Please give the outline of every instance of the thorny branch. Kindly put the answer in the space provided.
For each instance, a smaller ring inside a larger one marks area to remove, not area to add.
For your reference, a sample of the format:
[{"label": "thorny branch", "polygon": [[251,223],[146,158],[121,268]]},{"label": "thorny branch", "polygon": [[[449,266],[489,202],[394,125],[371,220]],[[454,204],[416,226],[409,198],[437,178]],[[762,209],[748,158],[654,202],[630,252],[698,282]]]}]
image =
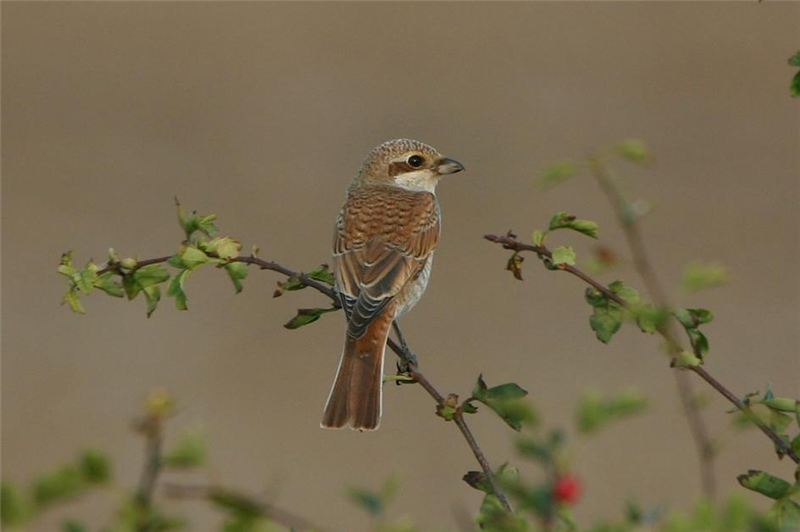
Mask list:
[{"label": "thorny branch", "polygon": [[[633,264],[657,308],[673,308],[652,266],[637,222],[628,212],[627,203],[621,191],[599,158],[590,158],[590,168],[600,187],[606,196],[622,228],[632,254]],[[703,492],[712,500],[716,497],[716,481],[714,469],[715,448],[701,414],[689,376],[686,372],[674,372],[682,407],[686,416],[700,461]],[[669,346],[678,345],[674,322],[670,319],[666,324],[658,326],[660,334],[666,338]]]},{"label": "thorny branch", "polygon": [[[789,456],[796,463],[800,463],[800,458],[784,440],[771,428],[752,412],[746,404],[710,374],[702,366],[691,366],[686,368],[699,376],[747,416],[767,437],[771,439],[781,454]],[[552,258],[552,252],[545,246],[537,246],[520,242],[512,232],[502,236],[488,234],[483,237],[487,240],[499,244],[505,249],[520,252],[526,251],[533,252],[543,257]],[[579,278],[602,293],[609,299],[614,301],[624,308],[629,308],[628,304],[621,298],[612,292],[606,287],[577,268],[567,264],[557,264],[558,269],[569,273]],[[675,348],[674,340],[659,329],[659,334],[669,343],[671,351]]]},{"label": "thorny branch", "polygon": [[[293,271],[274,261],[268,261],[251,255],[232,258],[229,262],[240,262],[259,267],[260,269],[274,271],[291,278],[296,278],[302,284],[314,289],[330,298],[334,307],[340,308],[339,298],[333,287],[313,279],[302,273]],[[512,511],[509,500],[497,482],[493,471],[485,455],[477,442],[461,412],[454,414],[453,420],[459,429],[482,469],[495,495],[507,511]],[[408,361],[408,376],[421,385],[424,390],[440,405],[444,404],[445,398],[419,370],[416,361]],[[151,259],[139,260],[134,270],[147,265],[167,262],[171,255]],[[399,345],[390,338],[387,344],[402,360],[405,356],[405,352]],[[98,275],[111,271],[118,271],[119,265],[114,263],[98,271]],[[207,253],[211,258],[216,256],[212,253]]]}]

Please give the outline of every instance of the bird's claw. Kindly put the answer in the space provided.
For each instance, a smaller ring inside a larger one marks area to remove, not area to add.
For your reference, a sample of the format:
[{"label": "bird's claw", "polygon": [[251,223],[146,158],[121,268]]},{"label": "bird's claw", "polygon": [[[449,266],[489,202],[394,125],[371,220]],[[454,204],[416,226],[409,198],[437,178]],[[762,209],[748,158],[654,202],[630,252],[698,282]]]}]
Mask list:
[{"label": "bird's claw", "polygon": [[[411,370],[416,368],[418,364],[417,356],[406,346],[403,346],[403,351],[400,358],[397,362],[397,367],[398,375],[407,375]],[[396,382],[398,385],[406,383],[409,381],[397,380]]]}]

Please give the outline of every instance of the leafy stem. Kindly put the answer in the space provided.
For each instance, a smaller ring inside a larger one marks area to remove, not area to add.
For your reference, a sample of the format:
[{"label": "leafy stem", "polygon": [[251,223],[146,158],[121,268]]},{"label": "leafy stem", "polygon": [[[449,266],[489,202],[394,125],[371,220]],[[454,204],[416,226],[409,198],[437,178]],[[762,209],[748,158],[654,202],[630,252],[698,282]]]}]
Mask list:
[{"label": "leafy stem", "polygon": [[[564,263],[552,264],[553,253],[544,245],[533,245],[520,242],[510,230],[505,236],[488,234],[483,237],[487,240],[500,245],[505,249],[514,251],[517,255],[523,252],[534,252],[544,261],[549,260],[552,269],[565,271],[579,278],[622,307],[630,310],[630,305],[624,299],[607,287],[573,265]],[[748,406],[725,386],[698,364],[681,366],[695,373],[748,417],[774,443],[780,454],[788,456],[796,463],[800,463],[800,457],[787,442],[750,410]],[[664,332],[663,328],[656,328],[657,332],[669,343],[671,353],[677,350],[678,344],[676,340]]]},{"label": "leafy stem", "polygon": [[[208,244],[201,242],[192,243],[195,247],[187,246],[188,240],[178,254],[140,260],[127,259],[123,261],[111,259],[104,268],[91,267],[78,271],[73,268],[68,254],[62,260],[62,268],[68,267],[71,271],[61,273],[71,277],[71,292],[77,289],[72,278],[79,278],[82,272],[88,271],[92,273],[91,282],[97,283],[99,278],[105,279],[105,274],[120,275],[124,280],[134,278],[146,268],[165,263],[184,268],[172,280],[178,279],[181,274],[189,271],[197,265],[188,261],[200,257],[203,262],[214,261],[221,267],[232,264],[240,263],[279,273],[288,278],[287,283],[280,283],[275,295],[281,295],[284,290],[294,290],[309,287],[328,297],[332,304],[331,309],[301,309],[297,317],[288,323],[286,327],[295,328],[316,320],[321,313],[340,308],[339,298],[331,283],[330,273],[323,267],[308,273],[296,272],[276,262],[258,258],[254,254],[232,256],[208,249]],[[495,479],[494,473],[484,453],[478,444],[461,412],[452,418],[486,476],[495,495],[507,511],[511,511],[511,506],[505,494]],[[160,437],[155,433],[148,440],[151,458],[143,476],[141,492],[143,502],[149,501],[153,483],[158,472],[158,460],[154,458],[160,444]],[[445,404],[446,399],[418,368],[416,362],[409,362],[407,375],[416,382],[441,406]],[[405,359],[405,350],[390,337],[387,346],[401,358]],[[148,299],[148,316],[155,308],[146,290],[157,285],[144,285],[145,295]],[[157,278],[156,283],[167,282],[169,274]],[[188,224],[187,235],[191,236],[192,225]],[[182,307],[179,302],[179,308],[185,309],[185,293]],[[82,307],[73,306],[73,310],[82,311]],[[196,220],[206,220],[193,214]],[[187,250],[192,251],[192,256],[188,257]],[[239,250],[238,241],[233,249]],[[160,294],[154,297],[157,304]],[[243,274],[239,273],[239,279],[244,278]],[[196,250],[201,250],[202,254],[198,255]],[[237,292],[242,287],[237,284]],[[183,294],[181,286],[178,294]]]},{"label": "leafy stem", "polygon": [[[634,266],[657,308],[668,309],[672,306],[652,266],[641,234],[637,217],[630,215],[630,205],[617,185],[601,157],[592,155],[587,161],[589,168],[609,202],[622,229],[631,251]],[[715,447],[709,435],[698,406],[691,382],[685,372],[675,372],[676,383],[681,401],[700,460],[703,491],[713,500],[716,494],[716,482],[714,470]],[[674,320],[667,320],[656,325],[657,330],[667,341],[668,345],[678,346]]]}]

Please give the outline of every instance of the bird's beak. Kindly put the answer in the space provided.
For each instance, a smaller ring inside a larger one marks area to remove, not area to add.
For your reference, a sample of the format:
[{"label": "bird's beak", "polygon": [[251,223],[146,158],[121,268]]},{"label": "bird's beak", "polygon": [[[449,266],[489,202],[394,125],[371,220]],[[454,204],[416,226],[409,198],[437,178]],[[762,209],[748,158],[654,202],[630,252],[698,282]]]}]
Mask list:
[{"label": "bird's beak", "polygon": [[465,170],[464,166],[459,162],[455,160],[448,158],[443,158],[439,160],[437,167],[437,173],[441,175],[451,174],[459,172]]}]

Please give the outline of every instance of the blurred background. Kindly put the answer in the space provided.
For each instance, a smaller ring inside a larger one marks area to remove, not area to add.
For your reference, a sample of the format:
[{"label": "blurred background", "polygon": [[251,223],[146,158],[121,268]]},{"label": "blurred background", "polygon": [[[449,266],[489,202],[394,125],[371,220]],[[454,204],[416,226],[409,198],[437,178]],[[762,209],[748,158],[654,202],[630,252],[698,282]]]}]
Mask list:
[{"label": "blurred background", "polygon": [[[620,164],[628,194],[655,204],[642,227],[657,270],[678,305],[712,308],[717,319],[705,328],[712,344],[707,369],[740,395],[771,384],[780,395],[797,396],[800,381],[797,223],[800,115],[787,90],[793,71],[785,61],[798,47],[800,3],[741,3],[6,3],[2,10],[2,322],[2,476],[23,482],[93,445],[112,454],[120,484],[135,486],[144,448],[130,426],[149,389],[162,384],[180,404],[174,427],[201,423],[210,441],[210,474],[186,478],[241,487],[335,529],[363,530],[369,522],[343,495],[349,485],[377,486],[393,472],[403,483],[391,515],[411,515],[427,530],[455,529],[454,511],[473,513],[482,496],[461,482],[462,474],[478,467],[458,431],[435,416],[431,399],[417,386],[387,386],[379,432],[324,431],[317,427],[342,346],[343,318],[338,312],[296,332],[281,327],[298,308],[327,304],[311,290],[271,299],[278,275],[254,270],[237,297],[222,272],[201,270],[187,281],[190,311],[178,312],[170,298],[147,320],[143,304],[95,295],[87,299],[85,317],[58,305],[66,284],[55,271],[61,252],[72,249],[78,262],[104,259],[108,246],[143,259],[173,252],[181,238],[171,199],[177,194],[187,208],[219,214],[219,229],[292,268],[307,270],[329,259],[332,224],[349,181],[372,146],[394,137],[417,137],[464,163],[469,171],[446,179],[439,189],[445,227],[428,294],[402,324],[426,374],[442,391],[466,395],[481,371],[489,383],[520,382],[549,425],[571,426],[574,406],[585,388],[608,394],[635,386],[652,400],[648,412],[587,439],[572,440],[572,462],[586,489],[576,513],[582,522],[620,515],[626,498],[636,496],[644,505],[686,506],[700,493],[697,459],[669,369],[655,339],[626,327],[607,347],[594,339],[580,282],[527,261],[522,284],[502,269],[509,254],[480,237],[514,228],[524,238],[561,209],[599,222],[602,242],[628,257],[611,211],[592,179],[577,179],[546,193],[536,188],[535,177],[546,164],[633,136],[645,140],[658,160],[652,171]],[[791,475],[791,467],[777,462],[765,436],[752,430],[729,441],[717,464],[722,493],[741,491],[734,477],[751,467]],[[682,268],[692,259],[723,262],[733,274],[733,285],[690,296],[678,289]],[[471,417],[474,432],[494,465],[514,457],[512,433],[493,415]],[[101,491],[36,522],[42,531],[54,528],[61,515],[79,515],[94,527],[106,522],[118,492]],[[728,404],[711,392],[705,418],[716,435],[729,429]],[[190,513],[198,530],[208,529],[220,518],[199,504],[168,502],[168,507]],[[578,234],[559,234],[552,240],[575,246],[580,260],[594,244]],[[642,287],[633,267],[626,264],[602,277]]]}]

